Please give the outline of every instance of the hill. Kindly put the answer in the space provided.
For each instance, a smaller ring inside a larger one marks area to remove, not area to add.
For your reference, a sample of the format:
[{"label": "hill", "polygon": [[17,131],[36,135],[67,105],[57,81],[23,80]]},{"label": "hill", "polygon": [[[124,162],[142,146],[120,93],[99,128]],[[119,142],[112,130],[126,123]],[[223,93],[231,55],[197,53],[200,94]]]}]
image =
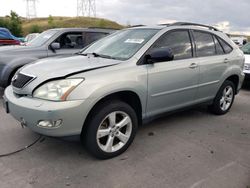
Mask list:
[{"label": "hill", "polygon": [[22,24],[23,34],[24,36],[28,34],[28,33],[39,32],[52,28],[56,28],[75,27],[92,27],[109,28],[120,29],[125,27],[113,21],[111,21],[106,19],[87,17],[50,17],[52,16],[45,18],[24,19],[24,17],[22,20]]}]

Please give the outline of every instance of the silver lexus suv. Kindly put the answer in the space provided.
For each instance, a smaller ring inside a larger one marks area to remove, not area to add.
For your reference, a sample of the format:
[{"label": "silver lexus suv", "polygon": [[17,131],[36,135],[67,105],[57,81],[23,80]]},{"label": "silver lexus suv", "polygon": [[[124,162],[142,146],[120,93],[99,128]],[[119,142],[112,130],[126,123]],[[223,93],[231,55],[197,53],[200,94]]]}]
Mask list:
[{"label": "silver lexus suv", "polygon": [[4,105],[7,112],[20,121],[22,126],[26,126],[34,131],[43,135],[58,137],[63,137],[79,135],[89,152],[98,158],[105,159],[119,155],[127,149],[135,137],[138,125],[142,124],[143,120],[171,111],[181,109],[188,106],[205,103],[213,113],[220,115],[227,113],[232,106],[235,96],[240,90],[244,77],[243,69],[244,61],[244,56],[242,52],[225,34],[213,27],[199,24],[179,22],[174,24],[149,27],[137,27],[121,30],[96,42],[72,57],[61,57],[49,58],[37,61],[22,68],[14,75],[11,86],[6,89],[4,95]]}]

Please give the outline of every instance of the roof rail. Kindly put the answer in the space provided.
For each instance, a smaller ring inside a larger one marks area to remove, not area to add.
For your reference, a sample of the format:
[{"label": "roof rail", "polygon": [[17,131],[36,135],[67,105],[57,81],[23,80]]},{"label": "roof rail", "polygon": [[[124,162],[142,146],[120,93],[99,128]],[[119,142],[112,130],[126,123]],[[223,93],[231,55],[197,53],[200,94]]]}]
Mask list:
[{"label": "roof rail", "polygon": [[129,28],[142,27],[146,25],[138,24],[140,25],[132,25],[127,28]]},{"label": "roof rail", "polygon": [[189,22],[174,22],[176,23],[168,24],[162,24],[160,25],[171,26],[196,26],[208,28],[208,29],[216,31],[221,31],[216,28],[212,26],[201,24]]},{"label": "roof rail", "polygon": [[89,29],[98,29],[111,30],[120,30],[115,28],[110,28],[100,27],[86,27]]}]

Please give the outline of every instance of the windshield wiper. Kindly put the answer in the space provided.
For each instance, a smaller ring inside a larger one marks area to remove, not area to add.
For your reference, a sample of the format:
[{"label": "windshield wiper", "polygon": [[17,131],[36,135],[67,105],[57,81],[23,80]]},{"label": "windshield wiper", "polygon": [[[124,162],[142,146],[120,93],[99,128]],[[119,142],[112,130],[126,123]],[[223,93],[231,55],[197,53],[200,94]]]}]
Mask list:
[{"label": "windshield wiper", "polygon": [[89,55],[89,54],[94,56],[95,57],[99,57],[109,59],[117,59],[117,58],[107,55],[97,53],[93,52],[94,53],[79,53],[79,55],[81,55],[85,56]]}]

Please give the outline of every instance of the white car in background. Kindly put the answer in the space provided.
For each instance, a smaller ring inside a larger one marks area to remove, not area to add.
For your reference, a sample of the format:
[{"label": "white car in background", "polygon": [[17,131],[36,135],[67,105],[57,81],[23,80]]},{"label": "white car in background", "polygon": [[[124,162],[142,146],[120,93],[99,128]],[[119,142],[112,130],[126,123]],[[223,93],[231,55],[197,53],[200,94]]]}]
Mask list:
[{"label": "white car in background", "polygon": [[244,53],[245,57],[244,74],[245,72],[245,80],[250,80],[250,42],[248,42],[248,43],[244,45],[241,49]]},{"label": "white car in background", "polygon": [[26,42],[24,43],[27,43],[31,41],[39,35],[41,33],[31,33],[26,36],[24,41]]},{"label": "white car in background", "polygon": [[246,37],[241,36],[239,37],[231,37],[231,39],[234,43],[240,47],[244,46],[248,41]]}]

